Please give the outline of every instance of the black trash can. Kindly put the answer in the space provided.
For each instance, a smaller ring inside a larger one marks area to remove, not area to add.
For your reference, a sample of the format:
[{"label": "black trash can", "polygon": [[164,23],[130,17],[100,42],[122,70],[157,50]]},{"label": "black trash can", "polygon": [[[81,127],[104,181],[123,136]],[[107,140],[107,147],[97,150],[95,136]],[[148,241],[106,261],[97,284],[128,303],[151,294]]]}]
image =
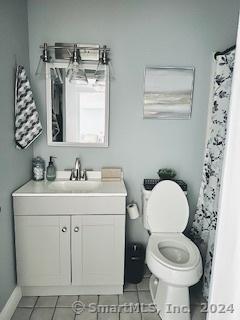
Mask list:
[{"label": "black trash can", "polygon": [[125,281],[129,283],[133,283],[136,284],[142,281],[144,275],[145,267],[145,249],[143,245],[139,243],[132,243],[127,245],[126,251],[125,268]]}]

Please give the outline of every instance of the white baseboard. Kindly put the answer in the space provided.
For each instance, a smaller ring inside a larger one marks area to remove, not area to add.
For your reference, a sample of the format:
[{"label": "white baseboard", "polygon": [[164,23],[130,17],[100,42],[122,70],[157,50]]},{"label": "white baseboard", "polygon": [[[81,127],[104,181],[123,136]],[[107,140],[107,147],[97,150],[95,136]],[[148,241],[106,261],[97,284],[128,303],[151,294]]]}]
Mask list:
[{"label": "white baseboard", "polygon": [[20,287],[16,287],[13,291],[7,302],[3,308],[0,314],[0,320],[10,320],[15,311],[18,304],[22,296],[22,292]]},{"label": "white baseboard", "polygon": [[24,296],[43,296],[64,295],[101,295],[122,294],[123,292],[123,285],[121,284],[122,285],[108,286],[75,286],[71,285],[67,286],[51,286],[25,287],[21,287],[23,297]]}]

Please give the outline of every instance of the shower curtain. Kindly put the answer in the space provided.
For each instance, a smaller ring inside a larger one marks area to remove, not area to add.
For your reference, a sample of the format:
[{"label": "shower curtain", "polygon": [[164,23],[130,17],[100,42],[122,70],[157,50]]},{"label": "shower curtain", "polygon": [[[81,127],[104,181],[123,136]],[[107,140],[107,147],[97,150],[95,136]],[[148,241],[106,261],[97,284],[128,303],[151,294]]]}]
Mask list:
[{"label": "shower curtain", "polygon": [[211,121],[206,145],[201,185],[197,208],[191,230],[191,234],[194,242],[198,245],[203,259],[204,270],[203,277],[203,296],[208,300],[209,285],[211,273],[215,233],[217,223],[218,209],[218,204],[222,169],[226,135],[227,127],[228,112],[230,100],[232,78],[234,65],[235,49],[227,53],[216,57],[216,61],[213,88],[213,96],[211,110]]},{"label": "shower curtain", "polygon": [[240,20],[239,22],[237,41],[235,57],[234,71],[231,92],[231,97],[229,109],[228,125],[224,159],[222,174],[221,188],[218,215],[218,220],[215,239],[215,244],[213,261],[211,282],[208,301],[208,306],[224,306],[225,310],[216,312],[208,312],[207,320],[240,320],[240,305],[239,301],[240,293],[240,278],[239,274],[240,266],[240,216],[239,212],[240,168],[240,92]]}]

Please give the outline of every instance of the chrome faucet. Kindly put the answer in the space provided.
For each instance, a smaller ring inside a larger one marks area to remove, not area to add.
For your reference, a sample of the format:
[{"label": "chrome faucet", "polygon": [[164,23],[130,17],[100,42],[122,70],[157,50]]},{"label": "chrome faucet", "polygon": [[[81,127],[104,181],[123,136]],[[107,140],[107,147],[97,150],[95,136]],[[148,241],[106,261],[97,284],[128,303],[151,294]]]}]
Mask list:
[{"label": "chrome faucet", "polygon": [[87,170],[85,169],[84,168],[83,173],[82,175],[81,163],[80,158],[76,158],[75,162],[75,166],[71,171],[70,181],[71,180],[76,181],[84,180],[84,181],[88,180],[87,175]]},{"label": "chrome faucet", "polygon": [[76,158],[75,162],[75,166],[72,170],[71,173],[70,180],[76,180],[74,181],[78,180],[77,181],[81,180],[81,163],[80,158]]}]

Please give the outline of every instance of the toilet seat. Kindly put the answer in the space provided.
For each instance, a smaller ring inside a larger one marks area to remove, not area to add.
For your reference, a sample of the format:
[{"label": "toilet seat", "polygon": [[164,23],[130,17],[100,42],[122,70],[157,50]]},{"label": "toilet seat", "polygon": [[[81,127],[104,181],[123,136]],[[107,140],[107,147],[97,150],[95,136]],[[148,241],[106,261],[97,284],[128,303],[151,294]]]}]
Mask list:
[{"label": "toilet seat", "polygon": [[168,268],[181,271],[185,271],[193,269],[198,265],[201,260],[201,256],[197,247],[193,242],[181,233],[155,233],[150,236],[148,244],[148,251],[152,258],[156,260],[160,264]]}]

